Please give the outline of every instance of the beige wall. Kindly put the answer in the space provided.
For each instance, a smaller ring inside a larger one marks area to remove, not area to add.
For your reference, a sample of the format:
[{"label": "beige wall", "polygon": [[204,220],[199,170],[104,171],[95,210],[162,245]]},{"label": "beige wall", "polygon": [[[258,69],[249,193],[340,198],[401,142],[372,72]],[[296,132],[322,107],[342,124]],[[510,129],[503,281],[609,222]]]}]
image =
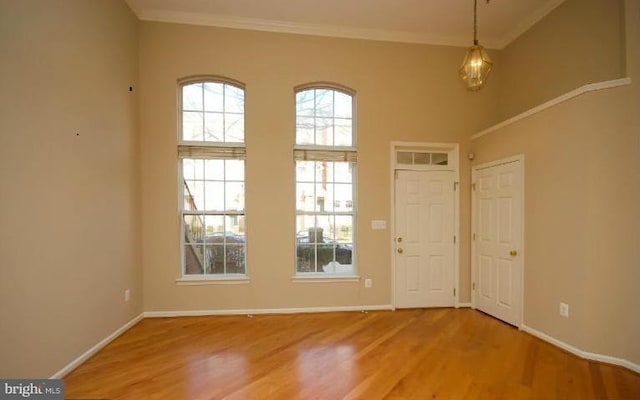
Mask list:
[{"label": "beige wall", "polygon": [[624,25],[623,0],[567,0],[501,51],[501,58],[495,63],[494,72],[499,82],[499,93],[497,107],[496,122],[507,119],[519,113],[586,84],[624,77]]},{"label": "beige wall", "polygon": [[[369,227],[372,219],[390,220],[390,141],[456,142],[461,144],[461,154],[466,154],[469,134],[488,123],[489,111],[495,102],[495,89],[490,85],[480,93],[467,93],[458,78],[457,69],[466,50],[459,48],[326,38],[234,30],[161,23],[142,22],[140,34],[141,118],[142,147],[143,250],[145,310],[200,310],[385,305],[391,304],[390,231],[374,231]],[[248,267],[251,283],[241,285],[177,286],[175,281],[180,272],[176,144],[176,79],[193,74],[216,74],[246,83],[246,140],[248,157],[246,167],[246,206],[248,221]],[[294,267],[294,196],[292,151],[294,140],[294,86],[315,81],[333,81],[355,89],[357,93],[358,155],[358,202],[357,241],[358,273],[364,278],[373,278],[373,289],[364,289],[363,283],[292,283]],[[461,237],[469,237],[468,165],[462,156]],[[461,247],[461,301],[469,301],[469,244],[465,240]]]},{"label": "beige wall", "polygon": [[[139,224],[138,151],[136,117],[136,92],[130,93],[127,88],[137,80],[137,29],[135,17],[123,2],[107,0],[21,1],[0,0],[0,88],[0,308],[0,377],[49,377],[142,311]],[[132,290],[132,301],[126,304],[122,298],[125,287]]]},{"label": "beige wall", "polygon": [[[617,357],[640,365],[640,327],[638,287],[640,280],[640,251],[638,245],[640,237],[640,157],[640,93],[638,60],[639,48],[640,6],[637,1],[629,1],[627,48],[628,71],[634,80],[633,85],[584,95],[520,121],[473,141],[471,147],[477,156],[476,164],[517,154],[525,154],[525,285],[524,324],[585,351]],[[563,318],[558,315],[559,302],[570,304],[570,319]]]}]

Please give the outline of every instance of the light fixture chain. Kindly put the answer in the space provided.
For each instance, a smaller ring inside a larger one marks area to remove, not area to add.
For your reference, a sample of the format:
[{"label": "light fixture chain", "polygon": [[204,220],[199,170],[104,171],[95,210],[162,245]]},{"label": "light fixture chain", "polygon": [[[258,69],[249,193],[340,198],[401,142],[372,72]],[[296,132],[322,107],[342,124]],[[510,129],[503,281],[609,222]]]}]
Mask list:
[{"label": "light fixture chain", "polygon": [[474,0],[474,25],[473,23],[474,29],[474,45],[477,45],[478,41],[477,43],[477,0]]}]

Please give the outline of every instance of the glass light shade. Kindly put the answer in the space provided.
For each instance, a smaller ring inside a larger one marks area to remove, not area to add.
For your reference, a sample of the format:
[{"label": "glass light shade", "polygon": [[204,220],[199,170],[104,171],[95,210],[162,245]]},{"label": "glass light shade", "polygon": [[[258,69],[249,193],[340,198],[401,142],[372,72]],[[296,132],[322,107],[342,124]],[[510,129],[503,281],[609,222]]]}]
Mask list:
[{"label": "glass light shade", "polygon": [[466,84],[468,89],[473,91],[478,90],[483,86],[492,67],[492,62],[486,50],[481,46],[475,43],[468,51],[460,68],[459,73],[461,77]]}]

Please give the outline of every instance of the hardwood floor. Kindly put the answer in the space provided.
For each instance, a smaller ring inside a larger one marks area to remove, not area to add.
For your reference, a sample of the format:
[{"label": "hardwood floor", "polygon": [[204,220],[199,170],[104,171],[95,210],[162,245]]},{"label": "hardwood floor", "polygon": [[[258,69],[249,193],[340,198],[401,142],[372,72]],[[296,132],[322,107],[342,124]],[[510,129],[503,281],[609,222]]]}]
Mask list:
[{"label": "hardwood floor", "polygon": [[540,400],[565,399],[588,400],[640,399],[640,375],[626,369],[581,359],[479,312],[468,309],[426,309],[364,313],[353,312],[316,314],[169,318],[143,320],[70,374],[65,379],[67,399],[208,399],[401,399]]}]

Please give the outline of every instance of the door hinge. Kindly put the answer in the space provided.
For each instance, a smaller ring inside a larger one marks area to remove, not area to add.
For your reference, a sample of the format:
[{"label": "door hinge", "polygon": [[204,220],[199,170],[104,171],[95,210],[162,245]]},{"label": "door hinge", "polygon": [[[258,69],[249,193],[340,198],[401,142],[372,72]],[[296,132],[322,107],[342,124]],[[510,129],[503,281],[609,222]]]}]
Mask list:
[{"label": "door hinge", "polygon": [[476,284],[474,281],[472,284],[472,290],[476,290]]},{"label": "door hinge", "polygon": [[472,190],[475,191],[476,191],[476,183],[473,183],[472,186]]},{"label": "door hinge", "polygon": [[456,295],[456,290],[454,287],[453,292],[454,298]]},{"label": "door hinge", "polygon": [[472,235],[472,240],[476,241],[474,240],[476,240],[476,235],[474,232]]},{"label": "door hinge", "polygon": [[457,185],[458,187],[459,182],[455,181],[453,184],[453,190],[456,191],[457,189]]},{"label": "door hinge", "polygon": [[453,243],[455,244],[457,239],[456,238],[455,234],[453,237]]}]

